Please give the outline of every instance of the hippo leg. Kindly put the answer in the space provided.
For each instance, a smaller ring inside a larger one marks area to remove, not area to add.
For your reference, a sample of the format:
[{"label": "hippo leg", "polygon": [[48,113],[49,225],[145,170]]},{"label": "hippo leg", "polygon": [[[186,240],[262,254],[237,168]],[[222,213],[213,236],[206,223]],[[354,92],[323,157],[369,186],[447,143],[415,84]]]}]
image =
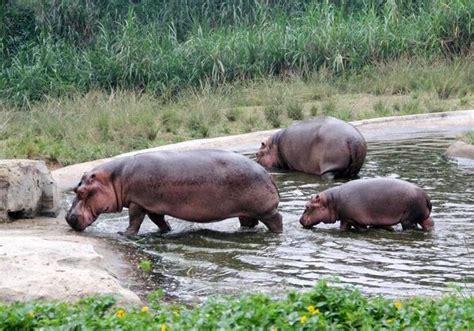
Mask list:
[{"label": "hippo leg", "polygon": [[332,171],[328,171],[321,175],[321,178],[324,180],[334,180],[336,176],[336,173]]},{"label": "hippo leg", "polygon": [[260,218],[260,221],[265,224],[265,225],[271,232],[275,233],[279,233],[283,232],[282,215],[275,209],[274,211],[267,215]]},{"label": "hippo leg", "polygon": [[256,219],[248,217],[240,216],[239,219],[241,227],[246,227],[251,228],[255,227],[258,223],[258,219]]},{"label": "hippo leg", "polygon": [[166,233],[172,230],[168,222],[164,219],[164,215],[161,215],[149,212],[148,215],[151,221],[156,224],[159,228],[161,233]]},{"label": "hippo leg", "polygon": [[347,231],[351,229],[351,224],[349,222],[341,220],[340,223],[340,230],[343,231]]},{"label": "hippo leg", "polygon": [[401,222],[402,228],[404,231],[407,230],[416,230],[417,228],[417,224],[412,222],[411,220],[405,220]]},{"label": "hippo leg", "polygon": [[132,237],[136,235],[137,234],[146,214],[142,207],[134,203],[130,203],[129,208],[129,225],[125,232],[120,232],[118,233],[128,237]]},{"label": "hippo leg", "polygon": [[433,229],[434,225],[434,223],[430,216],[422,221],[420,223],[421,226],[423,231],[431,231]]}]

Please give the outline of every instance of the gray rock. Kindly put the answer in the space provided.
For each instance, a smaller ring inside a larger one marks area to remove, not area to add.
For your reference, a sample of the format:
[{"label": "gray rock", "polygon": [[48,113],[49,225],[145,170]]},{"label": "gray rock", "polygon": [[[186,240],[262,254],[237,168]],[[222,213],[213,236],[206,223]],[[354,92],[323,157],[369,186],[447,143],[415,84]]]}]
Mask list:
[{"label": "gray rock", "polygon": [[59,209],[59,197],[56,185],[48,169],[43,161],[29,160],[0,160],[0,222],[10,221],[19,218],[31,218],[37,215],[53,217],[57,216]]},{"label": "gray rock", "polygon": [[474,159],[474,146],[466,143],[462,141],[456,141],[456,142],[450,145],[446,153],[447,156],[453,158],[457,158]]}]

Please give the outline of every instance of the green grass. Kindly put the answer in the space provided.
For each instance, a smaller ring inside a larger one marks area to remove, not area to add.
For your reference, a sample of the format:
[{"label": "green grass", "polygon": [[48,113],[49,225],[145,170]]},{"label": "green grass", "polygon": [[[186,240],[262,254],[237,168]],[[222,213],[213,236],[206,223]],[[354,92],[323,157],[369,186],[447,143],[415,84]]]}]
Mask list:
[{"label": "green grass", "polygon": [[[21,158],[42,159],[54,166],[61,166],[89,160],[113,156],[118,154],[196,138],[214,137],[288,126],[294,121],[322,115],[330,115],[346,120],[354,120],[367,118],[474,108],[474,63],[469,57],[449,61],[402,60],[392,63],[364,68],[365,74],[334,75],[324,70],[308,79],[296,77],[247,81],[216,87],[206,85],[201,88],[184,90],[172,101],[152,94],[130,91],[99,91],[52,98],[31,105],[30,110],[0,105],[0,158]],[[445,81],[452,81],[454,86],[448,98],[440,98],[437,92],[438,74],[444,73]]]},{"label": "green grass", "polygon": [[467,133],[463,136],[463,140],[467,142],[466,143],[473,145],[474,145],[474,131],[472,131]]},{"label": "green grass", "polygon": [[167,304],[160,301],[161,294],[154,296],[159,300],[154,300],[149,306],[139,307],[128,307],[118,304],[113,297],[86,298],[74,304],[64,303],[44,303],[40,302],[0,304],[0,330],[29,330],[38,328],[83,330],[88,329],[137,330],[355,330],[380,330],[472,330],[474,326],[474,298],[460,295],[449,295],[438,298],[412,298],[400,300],[393,300],[380,297],[367,297],[352,289],[342,289],[329,286],[322,280],[311,291],[303,293],[292,292],[279,299],[272,298],[264,294],[246,295],[239,298],[212,298],[200,305],[190,307],[174,304]]},{"label": "green grass", "polygon": [[[91,1],[88,6],[74,5],[71,1],[47,2],[32,2],[16,0],[4,3],[0,15],[6,23],[0,30],[0,102],[29,108],[37,100],[99,90],[131,90],[161,97],[170,98],[189,88],[200,88],[207,85],[218,86],[249,79],[296,76],[306,78],[327,71],[334,75],[348,74],[365,77],[364,67],[404,58],[447,59],[471,53],[474,4],[469,0],[441,1],[417,1],[415,5],[410,1],[356,1],[354,6],[313,0],[303,1],[280,0],[268,5],[258,1],[177,1],[174,5],[167,2],[139,1],[137,5],[131,5],[129,1],[105,2]],[[463,88],[457,79],[445,79],[444,75],[450,73],[440,71],[430,82],[440,98],[446,98]],[[404,93],[403,70],[397,80],[403,85],[398,86],[386,81],[385,85],[375,85],[374,89],[378,94],[391,87],[394,93]],[[198,123],[197,135],[204,135],[207,131]],[[320,97],[320,91],[315,91],[314,98]]]}]

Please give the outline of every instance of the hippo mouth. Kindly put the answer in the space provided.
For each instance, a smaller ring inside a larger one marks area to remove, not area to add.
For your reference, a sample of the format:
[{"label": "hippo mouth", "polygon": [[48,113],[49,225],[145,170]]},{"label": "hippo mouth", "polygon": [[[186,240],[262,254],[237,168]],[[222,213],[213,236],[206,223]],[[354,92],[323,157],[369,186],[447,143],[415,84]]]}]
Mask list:
[{"label": "hippo mouth", "polygon": [[305,220],[304,215],[300,218],[299,223],[300,221],[300,224],[304,227],[302,228],[308,229],[312,228],[314,224],[310,224]]},{"label": "hippo mouth", "polygon": [[75,214],[71,213],[70,213],[66,215],[66,219],[67,223],[71,226],[72,229],[79,232],[83,231],[89,226],[96,220],[98,216],[94,215],[92,215],[92,217],[87,218],[82,215]]}]

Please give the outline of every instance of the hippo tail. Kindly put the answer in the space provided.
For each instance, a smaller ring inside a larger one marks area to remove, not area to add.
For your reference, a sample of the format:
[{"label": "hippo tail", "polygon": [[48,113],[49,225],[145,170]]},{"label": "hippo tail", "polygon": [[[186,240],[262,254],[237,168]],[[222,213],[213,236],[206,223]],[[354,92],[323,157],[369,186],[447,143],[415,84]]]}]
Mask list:
[{"label": "hippo tail", "polygon": [[279,198],[280,198],[280,194],[279,189],[274,179],[274,176],[270,174],[270,178],[271,182],[275,188],[277,192]]},{"label": "hippo tail", "polygon": [[432,204],[428,196],[426,200],[428,211],[429,209],[429,213],[431,213],[432,209]]},{"label": "hippo tail", "polygon": [[349,165],[347,168],[345,176],[349,177],[355,177],[360,170],[365,160],[367,149],[367,145],[365,140],[351,140],[353,139],[347,141],[347,145],[349,152]]}]

